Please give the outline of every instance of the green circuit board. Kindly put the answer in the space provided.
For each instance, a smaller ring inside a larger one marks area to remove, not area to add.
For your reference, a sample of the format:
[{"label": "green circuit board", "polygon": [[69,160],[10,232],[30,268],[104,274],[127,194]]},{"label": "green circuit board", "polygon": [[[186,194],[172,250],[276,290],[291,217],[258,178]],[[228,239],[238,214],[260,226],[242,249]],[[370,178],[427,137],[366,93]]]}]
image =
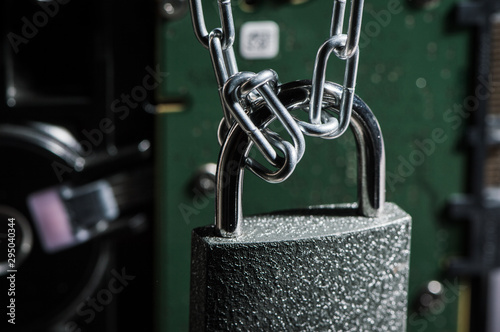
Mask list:
[{"label": "green circuit board", "polygon": [[[446,274],[447,264],[451,258],[463,254],[463,232],[458,225],[448,221],[443,211],[451,194],[465,192],[466,174],[466,154],[461,144],[468,111],[464,100],[467,96],[471,69],[471,30],[458,27],[453,18],[456,0],[434,0],[419,7],[403,0],[374,1],[366,0],[360,44],[360,58],[356,92],[370,107],[378,118],[385,140],[387,171],[387,200],[398,204],[413,217],[409,294],[408,331],[465,331],[467,286],[462,281]],[[161,331],[184,331],[188,329],[190,251],[191,229],[214,222],[214,198],[194,193],[191,183],[201,165],[217,162],[219,147],[216,134],[222,113],[209,53],[196,41],[188,12],[183,16],[160,21],[158,33],[160,66],[169,73],[159,92],[160,110],[157,123],[158,142],[157,155],[160,178],[157,184],[159,221],[157,231],[158,261],[158,325]],[[235,50],[240,70],[257,72],[270,67],[277,72],[282,83],[311,78],[317,49],[328,37],[333,2],[314,0],[297,2],[269,1],[233,1],[233,11],[236,27]],[[289,180],[281,184],[268,184],[246,171],[243,206],[245,215],[317,204],[356,201],[356,149],[352,134],[348,133],[336,140],[306,139],[306,154]],[[274,21],[279,27],[279,53],[270,59],[244,59],[240,53],[240,26],[246,22]],[[435,279],[443,285],[446,296],[436,306],[424,310],[418,305],[423,286]],[[342,84],[345,63],[332,56],[328,64],[327,79]],[[208,29],[220,26],[215,1],[203,1]]]}]

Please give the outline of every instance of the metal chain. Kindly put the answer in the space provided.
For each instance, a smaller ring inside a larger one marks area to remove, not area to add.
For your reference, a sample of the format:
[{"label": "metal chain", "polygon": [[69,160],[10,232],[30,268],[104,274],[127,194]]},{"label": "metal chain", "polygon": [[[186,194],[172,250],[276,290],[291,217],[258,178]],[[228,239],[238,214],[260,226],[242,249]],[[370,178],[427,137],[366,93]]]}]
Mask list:
[{"label": "metal chain", "polygon": [[347,34],[342,34],[342,29],[344,21],[345,5],[345,0],[335,0],[334,3],[331,24],[330,37],[319,49],[316,58],[313,74],[310,107],[309,118],[312,125],[321,124],[321,105],[322,103],[327,64],[330,55],[333,51],[339,59],[346,60],[346,64],[344,76],[343,87],[339,117],[339,127],[328,133],[323,132],[318,135],[312,135],[331,139],[342,135],[349,126],[355,89],[359,57],[359,49],[358,45],[361,31],[361,25],[364,0],[352,0],[351,3],[349,23]]},{"label": "metal chain", "polygon": [[[224,125],[219,126],[219,143],[223,142],[225,135],[235,120],[241,125],[269,163],[279,170],[275,172],[270,171],[254,160],[249,160],[250,169],[258,176],[270,182],[280,182],[285,180],[293,171],[297,163],[302,157],[305,151],[305,139],[300,128],[278,98],[276,88],[278,84],[278,78],[275,72],[269,71],[264,71],[258,74],[238,72],[237,65],[232,46],[234,42],[234,26],[230,0],[219,0],[218,4],[221,27],[213,29],[209,34],[206,28],[201,0],[190,0],[191,14],[194,31],[197,38],[203,46],[209,49],[218,87],[219,94],[224,114]],[[283,124],[293,141],[293,145],[285,141],[275,133],[263,128],[257,128],[246,113],[247,109],[241,108],[242,99],[257,94],[269,103],[270,109]],[[227,86],[233,87],[226,89],[228,97],[226,101],[222,95],[222,89]],[[238,96],[235,102],[230,99],[237,91]],[[234,77],[233,84],[228,84],[229,77]],[[280,151],[284,156],[280,156],[276,150]]]},{"label": "metal chain", "polygon": [[[330,37],[318,50],[314,68],[309,106],[309,122],[299,120],[293,117],[277,96],[279,91],[278,75],[272,70],[264,70],[259,73],[239,72],[233,48],[235,37],[235,29],[230,0],[217,0],[221,27],[214,28],[209,34],[206,28],[201,0],[190,0],[191,16],[195,34],[199,42],[209,50],[215,75],[224,116],[218,131],[219,142],[222,146],[226,133],[236,120],[268,162],[279,170],[273,172],[251,158],[247,162],[248,168],[257,175],[268,182],[280,182],[285,180],[293,171],[305,152],[304,134],[311,136],[333,139],[343,134],[349,125],[355,88],[359,55],[358,45],[360,36],[363,5],[364,0],[351,0],[350,16],[347,34],[342,34],[346,0],[334,0],[330,33]],[[328,59],[332,52],[340,59],[346,61],[342,94],[338,119],[328,114],[323,108],[323,93]],[[264,104],[282,124],[294,143],[287,142],[276,133],[263,126],[256,126],[251,119],[253,105]],[[277,151],[281,152],[283,156],[278,155]]]}]

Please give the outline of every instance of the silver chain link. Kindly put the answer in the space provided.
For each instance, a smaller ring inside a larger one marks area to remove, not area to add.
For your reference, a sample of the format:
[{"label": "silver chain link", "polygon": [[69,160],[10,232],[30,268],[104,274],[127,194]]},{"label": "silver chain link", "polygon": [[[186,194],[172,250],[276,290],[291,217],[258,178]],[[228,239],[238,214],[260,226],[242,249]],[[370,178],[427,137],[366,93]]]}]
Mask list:
[{"label": "silver chain link", "polygon": [[309,117],[311,124],[321,124],[321,109],[327,65],[330,54],[334,52],[338,58],[346,61],[341,102],[339,117],[339,126],[334,130],[328,133],[324,132],[318,135],[312,135],[331,139],[342,135],[349,126],[355,89],[359,57],[359,49],[358,47],[361,29],[361,23],[364,0],[352,0],[351,3],[349,23],[347,34],[342,34],[342,30],[344,21],[345,5],[345,0],[335,0],[334,3],[331,24],[330,37],[319,49],[317,53],[313,74],[310,107]]},{"label": "silver chain link", "polygon": [[[359,55],[358,45],[360,36],[363,6],[364,0],[351,0],[350,16],[347,33],[342,34],[346,4],[346,0],[334,0],[330,33],[330,37],[318,50],[314,67],[309,106],[309,122],[299,120],[292,116],[289,111],[278,98],[279,84],[277,73],[269,69],[256,73],[239,71],[233,47],[235,39],[235,28],[230,0],[218,0],[218,7],[221,26],[214,29],[209,33],[206,27],[201,0],[190,0],[191,16],[195,34],[199,42],[209,50],[216,79],[224,117],[219,127],[218,138],[221,146],[230,127],[237,122],[250,138],[267,161],[279,170],[273,172],[253,159],[248,159],[247,167],[258,176],[269,182],[280,182],[289,177],[305,152],[305,135],[332,139],[341,136],[349,126],[355,89]],[[342,94],[338,119],[323,110],[323,96],[326,77],[327,62],[332,52],[340,59],[346,61]],[[291,137],[293,144],[285,140],[265,126],[256,126],[251,119],[253,105],[264,104],[281,123]],[[283,157],[276,152],[282,152]]]}]

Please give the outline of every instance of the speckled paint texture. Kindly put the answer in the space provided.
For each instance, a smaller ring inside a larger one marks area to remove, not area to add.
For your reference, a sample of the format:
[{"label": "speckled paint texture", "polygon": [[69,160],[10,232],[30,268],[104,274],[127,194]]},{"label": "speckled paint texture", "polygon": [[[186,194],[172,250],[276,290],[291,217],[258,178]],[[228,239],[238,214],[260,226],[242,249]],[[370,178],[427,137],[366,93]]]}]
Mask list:
[{"label": "speckled paint texture", "polygon": [[191,289],[190,330],[197,331],[405,331],[410,247],[411,217],[394,204],[386,203],[383,214],[377,218],[355,217],[355,207],[350,205],[324,206],[272,215],[265,215],[245,218],[243,224],[243,235],[235,239],[215,237],[212,225],[193,230]]}]

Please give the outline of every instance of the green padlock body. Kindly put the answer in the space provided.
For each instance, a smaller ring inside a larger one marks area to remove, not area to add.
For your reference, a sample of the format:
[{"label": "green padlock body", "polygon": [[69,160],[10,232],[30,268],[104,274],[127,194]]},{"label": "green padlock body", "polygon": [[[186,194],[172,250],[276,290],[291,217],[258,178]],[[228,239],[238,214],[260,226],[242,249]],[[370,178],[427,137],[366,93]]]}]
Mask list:
[{"label": "green padlock body", "polygon": [[216,236],[214,227],[210,226],[194,229],[192,237],[192,253],[190,331],[197,331],[383,331],[405,331],[410,248],[411,217],[394,203],[386,203],[382,214],[378,218],[356,217],[356,204],[318,206],[303,210],[243,218],[243,235],[236,238],[224,238]]}]

